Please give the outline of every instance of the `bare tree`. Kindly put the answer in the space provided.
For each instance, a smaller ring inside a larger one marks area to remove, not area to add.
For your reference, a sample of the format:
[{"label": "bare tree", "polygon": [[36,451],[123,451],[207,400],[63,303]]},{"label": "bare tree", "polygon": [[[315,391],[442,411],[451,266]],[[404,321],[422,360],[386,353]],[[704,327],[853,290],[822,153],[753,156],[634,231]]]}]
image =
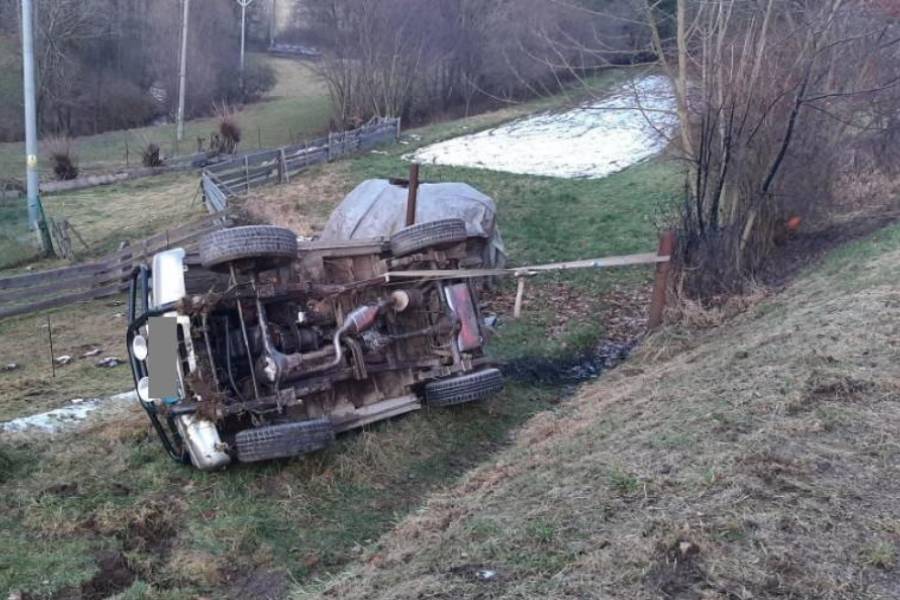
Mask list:
[{"label": "bare tree", "polygon": [[[688,293],[705,296],[738,290],[764,266],[790,217],[809,217],[833,208],[835,187],[847,173],[849,164],[859,165],[862,148],[896,146],[896,120],[890,106],[896,107],[900,82],[900,9],[890,0],[633,0],[613,11],[609,3],[574,0],[551,0],[589,22],[619,22],[631,29],[634,41],[632,65],[650,63],[670,78],[679,127],[673,150],[685,166],[685,200],[680,211],[683,272]],[[545,27],[542,36],[548,47],[581,51],[600,60],[611,53],[601,40],[586,44],[580,39],[569,39]],[[583,68],[560,51],[554,65],[578,78]],[[641,109],[640,98],[635,98],[635,109]]]}]

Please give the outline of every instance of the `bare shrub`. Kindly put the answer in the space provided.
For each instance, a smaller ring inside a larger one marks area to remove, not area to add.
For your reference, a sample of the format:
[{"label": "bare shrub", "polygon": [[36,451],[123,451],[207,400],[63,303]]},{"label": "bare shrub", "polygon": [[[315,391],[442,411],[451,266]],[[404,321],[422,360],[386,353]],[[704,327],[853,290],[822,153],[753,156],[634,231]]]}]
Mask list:
[{"label": "bare shrub", "polygon": [[150,142],[145,145],[142,151],[142,163],[144,167],[153,168],[163,167],[164,161],[162,157],[160,148],[156,143]]},{"label": "bare shrub", "polygon": [[686,291],[695,298],[742,291],[786,234],[787,223],[830,216],[838,199],[833,192],[840,173],[857,168],[848,162],[853,147],[873,137],[883,144],[893,145],[879,114],[881,103],[895,101],[900,72],[897,65],[900,25],[884,20],[883,14],[836,0],[792,3],[776,1],[749,4],[726,1],[698,3],[679,0],[674,18],[675,39],[671,45],[656,43],[661,62],[674,81],[681,127],[679,150],[689,166],[687,198],[681,210],[682,260],[687,274]]},{"label": "bare shrub", "polygon": [[[419,121],[462,108],[467,115],[477,102],[490,103],[507,102],[559,90],[563,79],[571,79],[571,72],[563,66],[570,61],[583,74],[609,64],[614,59],[630,63],[632,40],[625,33],[626,28],[620,20],[611,27],[600,18],[586,20],[583,13],[574,14],[559,1],[531,0],[453,0],[330,0],[323,2],[298,3],[298,18],[310,41],[323,51],[317,66],[329,86],[337,122],[343,126],[374,116],[400,116],[405,120]],[[581,46],[600,37],[610,53],[583,52]],[[607,6],[622,7],[632,0],[605,0]],[[550,46],[545,36],[554,36],[562,42],[557,46]]]},{"label": "bare shrub", "polygon": [[46,156],[50,160],[54,174],[57,180],[71,180],[78,177],[78,172],[77,161],[73,155],[71,141],[68,137],[53,137],[44,141],[44,145]]},{"label": "bare shrub", "polygon": [[242,132],[236,111],[224,102],[214,107],[214,111],[218,120],[218,135],[214,136],[211,145],[217,152],[230,154],[234,153],[241,140]]}]

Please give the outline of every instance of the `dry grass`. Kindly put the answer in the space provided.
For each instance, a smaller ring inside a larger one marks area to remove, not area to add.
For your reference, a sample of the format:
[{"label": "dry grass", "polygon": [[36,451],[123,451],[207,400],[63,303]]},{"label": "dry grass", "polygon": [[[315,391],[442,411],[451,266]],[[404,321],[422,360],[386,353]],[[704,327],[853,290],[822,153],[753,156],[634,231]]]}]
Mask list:
[{"label": "dry grass", "polygon": [[[90,398],[125,391],[132,385],[130,372],[126,363],[111,369],[95,367],[95,361],[108,356],[126,357],[123,332],[126,323],[125,307],[120,299],[109,299],[34,315],[8,319],[0,322],[0,367],[15,362],[20,368],[7,372],[0,372],[0,420],[37,413],[64,405],[74,398]],[[55,357],[72,356],[72,363],[56,367],[56,376],[52,375],[47,324],[48,315],[53,329],[53,353]],[[101,354],[91,357],[83,357],[84,353],[100,348]]]},{"label": "dry grass", "polygon": [[267,187],[251,193],[249,197],[241,201],[240,205],[250,221],[274,224],[291,229],[300,235],[311,236],[320,232],[323,228],[332,210],[354,186],[353,179],[348,176],[348,166],[346,162],[336,162],[315,167],[298,176],[286,185]]},{"label": "dry grass", "polygon": [[[396,530],[367,549],[362,562],[326,587],[325,598],[689,598],[718,599],[781,598],[897,598],[900,591],[895,552],[900,541],[900,481],[896,476],[900,447],[900,369],[895,350],[900,328],[900,293],[893,284],[900,275],[900,229],[888,235],[891,250],[878,257],[879,246],[870,240],[844,251],[780,295],[758,303],[726,324],[701,331],[669,330],[648,341],[640,355],[597,384],[585,387],[576,400],[558,412],[538,414],[518,435],[513,446],[445,492],[432,497],[422,511],[401,521]],[[301,598],[321,592],[311,585],[295,592]]]},{"label": "dry grass", "polygon": [[[44,206],[48,216],[58,219],[67,218],[96,252],[114,250],[120,241],[143,239],[169,227],[177,226],[206,214],[200,195],[197,174],[188,173],[147,178],[118,185],[105,186],[67,193],[49,195],[44,198]],[[76,241],[76,251],[84,250]]]}]

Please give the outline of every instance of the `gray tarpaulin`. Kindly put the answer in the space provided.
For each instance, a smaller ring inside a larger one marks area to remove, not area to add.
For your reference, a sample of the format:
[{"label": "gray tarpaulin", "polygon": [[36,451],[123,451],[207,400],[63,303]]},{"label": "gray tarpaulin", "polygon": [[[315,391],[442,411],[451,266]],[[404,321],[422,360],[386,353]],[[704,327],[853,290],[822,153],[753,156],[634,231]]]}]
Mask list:
[{"label": "gray tarpaulin", "polygon": [[[391,184],[388,180],[373,179],[365,181],[356,187],[333,212],[319,239],[326,240],[357,240],[387,237],[404,227],[408,191],[406,187]],[[505,249],[496,221],[496,209],[493,200],[467,184],[461,183],[422,183],[418,189],[416,223],[452,218],[464,219],[469,235],[486,238],[489,242],[486,246],[486,266],[501,267],[505,264]]]}]

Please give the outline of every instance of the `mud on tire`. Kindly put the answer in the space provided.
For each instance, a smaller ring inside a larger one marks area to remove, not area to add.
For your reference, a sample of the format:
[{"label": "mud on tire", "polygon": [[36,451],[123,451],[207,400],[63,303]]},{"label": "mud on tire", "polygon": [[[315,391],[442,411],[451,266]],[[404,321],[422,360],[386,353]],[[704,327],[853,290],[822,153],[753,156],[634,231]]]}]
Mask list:
[{"label": "mud on tire", "polygon": [[425,396],[426,404],[430,406],[448,406],[481,400],[502,390],[504,385],[502,373],[498,369],[491,368],[429,383],[425,387]]},{"label": "mud on tire", "polygon": [[465,221],[458,219],[445,219],[416,224],[397,231],[390,239],[391,253],[396,257],[402,257],[431,247],[443,247],[465,241],[467,237]]},{"label": "mud on tire", "polygon": [[265,225],[252,225],[219,230],[211,233],[202,238],[199,245],[200,258],[204,267],[212,270],[225,271],[230,263],[237,263],[241,266],[262,270],[284,264],[297,257],[297,241],[296,234],[288,229]]},{"label": "mud on tire", "polygon": [[234,441],[239,462],[251,462],[295,456],[323,449],[332,443],[335,437],[333,426],[327,418],[266,426],[245,430],[236,434]]}]

